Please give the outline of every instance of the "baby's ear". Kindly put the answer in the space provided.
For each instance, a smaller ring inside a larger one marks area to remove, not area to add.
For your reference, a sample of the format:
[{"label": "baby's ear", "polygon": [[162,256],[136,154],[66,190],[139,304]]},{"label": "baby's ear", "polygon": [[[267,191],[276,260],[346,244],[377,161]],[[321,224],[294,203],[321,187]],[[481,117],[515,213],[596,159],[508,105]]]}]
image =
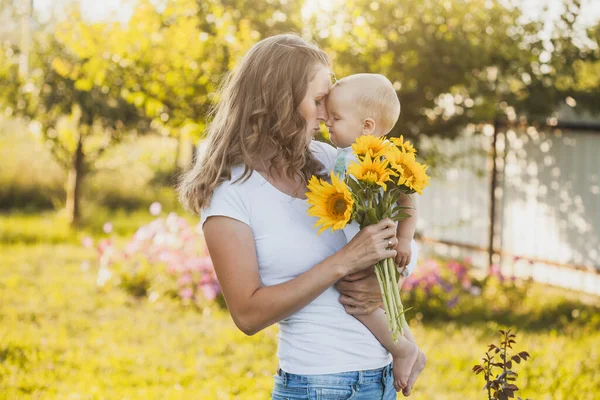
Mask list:
[{"label": "baby's ear", "polygon": [[376,127],[376,124],[373,118],[368,117],[363,120],[362,134],[365,135],[373,135],[375,131]]}]

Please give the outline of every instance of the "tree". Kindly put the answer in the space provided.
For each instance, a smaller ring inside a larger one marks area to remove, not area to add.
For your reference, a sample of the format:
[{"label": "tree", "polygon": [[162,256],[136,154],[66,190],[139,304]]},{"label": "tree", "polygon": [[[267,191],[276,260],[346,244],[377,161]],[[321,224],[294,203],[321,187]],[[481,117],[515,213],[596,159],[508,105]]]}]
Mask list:
[{"label": "tree", "polygon": [[[84,177],[91,171],[96,160],[111,146],[120,140],[124,135],[134,133],[136,128],[145,129],[144,120],[138,109],[121,97],[119,87],[122,82],[118,76],[110,75],[111,70],[98,71],[104,78],[93,81],[87,78],[86,71],[93,69],[97,60],[87,57],[79,57],[59,40],[50,35],[43,35],[36,38],[30,64],[32,72],[26,77],[21,77],[18,72],[19,47],[5,43],[0,53],[0,86],[4,87],[0,95],[0,105],[6,114],[24,118],[49,148],[54,158],[68,173],[66,206],[70,223],[76,226],[80,216],[80,193]],[[93,46],[89,40],[85,45]]]},{"label": "tree", "polygon": [[[204,133],[205,121],[213,104],[217,101],[217,88],[224,75],[233,68],[235,62],[259,39],[272,34],[300,30],[300,3],[283,1],[249,3],[244,1],[222,0],[201,1],[197,0],[167,0],[158,7],[147,0],[141,0],[127,25],[106,24],[102,35],[103,46],[95,48],[96,53],[92,54],[88,46],[82,46],[82,38],[92,37],[95,27],[90,25],[80,24],[61,35],[62,39],[80,55],[95,58],[103,70],[109,67],[119,69],[123,80],[121,95],[130,103],[143,110],[146,116],[152,119],[153,127],[178,138],[187,137],[198,138]],[[91,80],[96,71],[88,71]]]},{"label": "tree", "polygon": [[[335,67],[341,76],[351,73],[368,71],[385,74],[396,85],[402,104],[402,113],[394,133],[416,136],[421,133],[453,137],[468,123],[487,123],[500,119],[514,120],[521,116],[531,119],[546,118],[576,86],[559,84],[570,75],[576,60],[581,58],[582,52],[565,32],[558,32],[550,42],[542,39],[539,34],[544,25],[539,21],[523,22],[523,16],[519,8],[498,0],[482,0],[442,2],[431,0],[407,0],[400,3],[393,1],[354,0],[346,2],[346,7],[336,14],[335,25],[325,25],[316,16],[311,22],[321,37],[320,42],[336,57]],[[570,8],[570,22],[578,11],[577,5]]]}]

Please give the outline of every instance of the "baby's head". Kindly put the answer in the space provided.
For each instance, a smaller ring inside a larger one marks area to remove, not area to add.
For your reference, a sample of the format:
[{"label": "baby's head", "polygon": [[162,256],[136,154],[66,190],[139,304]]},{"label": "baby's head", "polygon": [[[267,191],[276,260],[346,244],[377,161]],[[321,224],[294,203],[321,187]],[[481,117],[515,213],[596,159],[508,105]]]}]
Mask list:
[{"label": "baby's head", "polygon": [[328,119],[326,123],[332,143],[339,147],[347,147],[354,143],[360,135],[372,135],[380,137],[389,133],[397,121],[400,113],[400,103],[392,83],[385,76],[378,74],[356,74],[341,79],[333,86],[328,95],[327,102]]}]

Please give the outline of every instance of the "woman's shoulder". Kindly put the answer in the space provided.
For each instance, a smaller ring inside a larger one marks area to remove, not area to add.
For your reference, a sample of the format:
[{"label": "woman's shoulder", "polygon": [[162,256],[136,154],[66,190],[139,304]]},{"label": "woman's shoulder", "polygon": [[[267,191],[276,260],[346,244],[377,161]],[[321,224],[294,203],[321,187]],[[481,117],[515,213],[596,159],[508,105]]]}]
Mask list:
[{"label": "woman's shoulder", "polygon": [[250,223],[250,203],[244,187],[246,184],[243,177],[245,168],[242,166],[231,168],[231,177],[217,185],[213,192],[209,203],[201,212],[201,224],[203,224],[209,216],[225,216],[236,219],[249,225]]}]

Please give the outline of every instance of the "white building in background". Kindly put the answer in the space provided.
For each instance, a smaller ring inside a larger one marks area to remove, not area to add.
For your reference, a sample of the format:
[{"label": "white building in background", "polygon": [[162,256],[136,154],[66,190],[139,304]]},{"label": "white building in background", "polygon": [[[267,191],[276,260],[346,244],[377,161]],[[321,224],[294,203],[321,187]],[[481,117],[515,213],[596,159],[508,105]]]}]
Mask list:
[{"label": "white building in background", "polygon": [[[501,129],[498,138],[498,178],[496,191],[495,248],[501,255],[499,261],[504,271],[520,276],[530,276],[539,281],[600,295],[600,131],[546,128],[542,131],[530,128]],[[425,139],[422,146],[436,145],[445,151],[458,156],[458,161],[431,180],[431,186],[426,189],[420,199],[420,219],[417,230],[422,237],[422,253],[444,254],[451,257],[470,256],[476,265],[487,267],[490,218],[491,156],[492,135],[464,135],[457,140]],[[600,124],[600,121],[589,116],[578,116],[562,111],[559,116],[561,122],[574,121]]]}]

